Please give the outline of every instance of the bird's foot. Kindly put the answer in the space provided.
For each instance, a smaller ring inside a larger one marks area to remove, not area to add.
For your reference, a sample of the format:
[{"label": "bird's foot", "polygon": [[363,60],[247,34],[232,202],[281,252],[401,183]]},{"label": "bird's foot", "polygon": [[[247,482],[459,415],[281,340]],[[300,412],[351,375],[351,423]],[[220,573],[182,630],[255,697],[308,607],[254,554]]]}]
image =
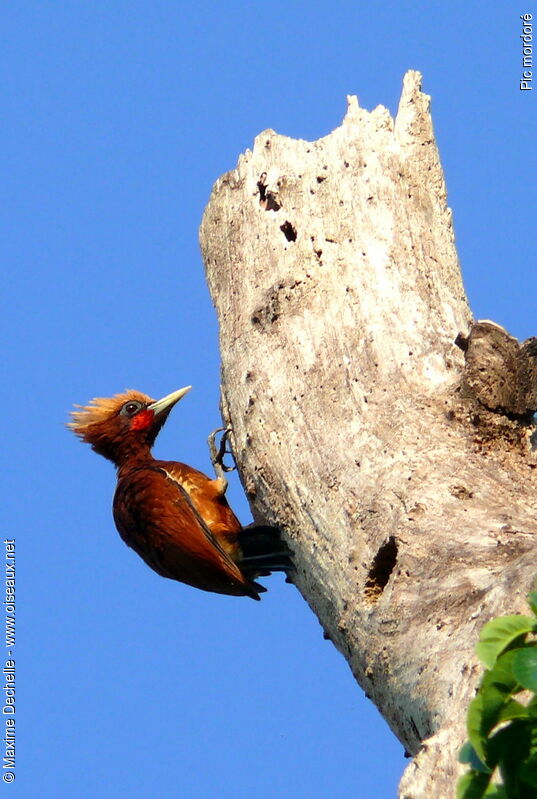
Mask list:
[{"label": "bird's foot", "polygon": [[[227,480],[223,474],[237,469],[234,465],[229,466],[224,463],[225,454],[233,454],[227,449],[228,437],[232,429],[221,427],[215,430],[209,435],[208,440],[211,462],[215,471],[216,477],[222,485],[224,494],[227,487]],[[217,448],[216,440],[217,434],[221,432],[223,433],[220,440],[219,446]]]}]

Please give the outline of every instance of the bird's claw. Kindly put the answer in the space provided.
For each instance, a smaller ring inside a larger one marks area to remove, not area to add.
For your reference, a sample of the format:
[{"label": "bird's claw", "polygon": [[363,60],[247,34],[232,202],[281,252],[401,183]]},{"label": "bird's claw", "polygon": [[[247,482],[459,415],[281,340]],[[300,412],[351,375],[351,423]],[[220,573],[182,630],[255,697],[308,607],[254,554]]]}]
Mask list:
[{"label": "bird's claw", "polygon": [[[217,478],[224,480],[227,483],[224,477],[224,473],[234,471],[237,467],[233,465],[229,466],[224,463],[225,454],[233,454],[227,449],[228,437],[231,432],[231,428],[221,427],[213,431],[208,438],[208,443],[211,459]],[[217,448],[216,439],[216,435],[221,432],[224,434],[221,437],[219,446]]]}]

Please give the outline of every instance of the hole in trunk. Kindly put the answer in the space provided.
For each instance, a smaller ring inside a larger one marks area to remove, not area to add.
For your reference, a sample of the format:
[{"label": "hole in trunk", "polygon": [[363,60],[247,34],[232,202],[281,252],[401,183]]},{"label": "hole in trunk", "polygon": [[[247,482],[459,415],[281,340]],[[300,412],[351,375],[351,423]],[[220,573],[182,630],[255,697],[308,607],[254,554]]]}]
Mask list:
[{"label": "hole in trunk", "polygon": [[280,228],[288,241],[292,242],[296,241],[297,235],[296,229],[293,226],[289,221],[286,221]]},{"label": "hole in trunk", "polygon": [[396,564],[398,551],[396,539],[392,536],[381,546],[376,555],[369,571],[364,590],[364,598],[370,602],[376,602],[380,597],[389,580],[391,574]]}]

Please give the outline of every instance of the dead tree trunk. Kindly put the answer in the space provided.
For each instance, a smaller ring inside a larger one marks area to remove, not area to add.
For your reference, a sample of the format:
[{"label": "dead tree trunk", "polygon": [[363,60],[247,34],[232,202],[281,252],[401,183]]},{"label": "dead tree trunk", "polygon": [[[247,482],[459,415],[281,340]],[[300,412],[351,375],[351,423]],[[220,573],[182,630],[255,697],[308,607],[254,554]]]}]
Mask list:
[{"label": "dead tree trunk", "polygon": [[464,714],[479,675],[473,650],[481,624],[497,614],[521,610],[534,573],[536,472],[530,441],[531,413],[537,404],[532,393],[531,355],[495,324],[473,326],[460,275],[444,179],[433,134],[428,97],[420,92],[420,74],[411,71],[406,77],[395,122],[383,106],[366,113],[351,96],[342,126],[316,142],[294,140],[267,130],[215,186],[201,226],[201,247],[220,326],[223,416],[233,429],[233,449],[254,518],[282,527],[297,562],[296,585],[397,736],[414,757],[401,782],[400,797],[451,797],[454,788],[457,750],[464,737]]}]

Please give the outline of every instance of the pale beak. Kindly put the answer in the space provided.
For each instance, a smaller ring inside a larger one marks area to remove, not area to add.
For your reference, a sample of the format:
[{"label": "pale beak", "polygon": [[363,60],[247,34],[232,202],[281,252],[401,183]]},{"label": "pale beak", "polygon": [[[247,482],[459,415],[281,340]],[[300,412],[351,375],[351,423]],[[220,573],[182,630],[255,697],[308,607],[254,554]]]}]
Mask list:
[{"label": "pale beak", "polygon": [[147,406],[147,410],[152,410],[156,416],[164,411],[169,410],[193,387],[191,386],[187,386],[169,394]]}]

